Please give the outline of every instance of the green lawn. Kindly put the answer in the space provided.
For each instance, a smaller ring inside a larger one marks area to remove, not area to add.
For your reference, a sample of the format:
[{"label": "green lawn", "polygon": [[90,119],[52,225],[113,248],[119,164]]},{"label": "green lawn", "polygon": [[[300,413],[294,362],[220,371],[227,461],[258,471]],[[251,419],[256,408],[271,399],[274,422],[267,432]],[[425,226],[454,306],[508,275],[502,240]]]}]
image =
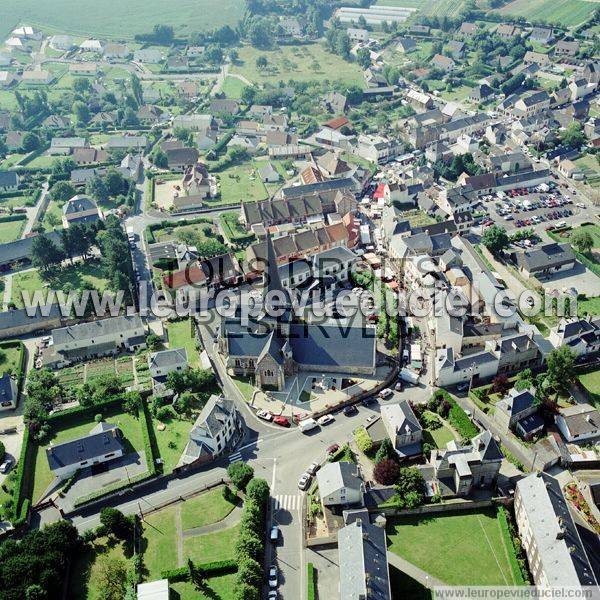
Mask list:
[{"label": "green lawn", "polygon": [[0,347],[0,373],[4,373],[8,372],[14,374],[16,374],[19,369],[21,362],[21,350],[17,347]]},{"label": "green lawn", "polygon": [[0,38],[5,39],[16,24],[25,23],[38,27],[49,33],[63,32],[74,35],[110,37],[114,39],[132,39],[135,34],[150,33],[155,24],[173,25],[176,37],[185,39],[194,32],[211,30],[225,25],[236,26],[244,14],[245,4],[237,0],[173,0],[166,11],[164,2],[160,0],[134,0],[127,6],[127,16],[122,12],[123,4],[115,0],[106,0],[99,2],[92,0],[57,0],[47,3],[41,3],[37,0],[4,0],[0,5]]},{"label": "green lawn", "polygon": [[45,289],[64,290],[69,287],[73,290],[82,290],[91,286],[102,293],[107,289],[108,281],[103,275],[99,264],[94,262],[79,263],[66,267],[57,273],[55,277],[47,281],[42,279],[38,271],[32,270],[16,273],[13,276],[12,300],[18,308],[23,308],[23,290],[31,297],[35,291]]},{"label": "green lawn", "polygon": [[508,557],[513,547],[507,547],[494,509],[485,511],[453,513],[433,516],[419,516],[393,519],[388,521],[389,550],[395,553],[449,585],[515,585]]},{"label": "green lawn", "polygon": [[213,533],[192,537],[184,538],[183,546],[184,550],[184,556],[190,558],[196,563],[224,560],[232,558],[233,554],[233,550],[239,533],[239,524],[228,529]]},{"label": "green lawn", "polygon": [[[364,85],[364,79],[360,68],[357,63],[350,63],[340,57],[330,53],[319,43],[297,46],[290,45],[278,47],[271,50],[260,50],[250,46],[244,46],[239,49],[239,60],[232,67],[231,72],[241,74],[253,83],[259,84],[293,80],[298,81],[342,81],[347,84]],[[268,63],[266,68],[260,70],[256,65],[256,61],[259,56],[263,56],[267,58]]]},{"label": "green lawn", "polygon": [[171,506],[144,517],[144,531],[143,536],[145,541],[143,545],[144,549],[144,565],[148,572],[146,579],[150,581],[161,578],[162,570],[177,568],[176,525],[176,506]]},{"label": "green lawn", "polygon": [[247,164],[237,165],[215,173],[219,186],[220,195],[218,204],[237,204],[241,202],[259,201],[267,199],[269,195],[262,181],[254,164],[248,162]]},{"label": "green lawn", "polygon": [[193,421],[182,417],[169,419],[163,423],[164,427],[162,431],[157,428],[161,423],[154,420],[155,435],[160,455],[164,462],[163,468],[165,473],[171,472],[178,462],[189,439],[189,433],[193,426]]},{"label": "green lawn", "polygon": [[221,91],[227,98],[232,98],[237,99],[241,98],[242,93],[246,86],[248,85],[236,77],[227,76],[224,81],[222,86]]},{"label": "green lawn", "polygon": [[519,17],[522,16],[529,20],[543,20],[548,22],[571,27],[580,24],[587,20],[598,7],[598,2],[582,0],[515,0],[505,5],[497,11],[502,14]]},{"label": "green lawn", "polygon": [[11,208],[27,206],[34,206],[35,203],[32,195],[17,195],[13,196],[0,198],[0,206],[3,208]]},{"label": "green lawn", "polygon": [[170,348],[185,348],[187,352],[188,362],[191,367],[196,368],[199,366],[199,353],[196,344],[196,337],[192,330],[193,325],[190,319],[185,319],[180,321],[168,322],[167,327],[168,339]]},{"label": "green lawn", "polygon": [[446,448],[448,442],[456,439],[451,429],[442,423],[442,426],[436,429],[424,430],[424,437],[423,442],[433,444],[438,448]]},{"label": "green lawn", "polygon": [[235,505],[227,501],[223,496],[223,487],[216,487],[205,493],[185,501],[182,506],[182,526],[183,530],[190,529],[196,527],[202,527],[222,520],[234,509]]},{"label": "green lawn", "polygon": [[233,600],[233,593],[235,588],[236,574],[228,574],[208,579],[208,591],[198,591],[191,582],[181,582],[175,583],[170,586],[171,590],[175,591],[179,600]]},{"label": "green lawn", "polygon": [[62,204],[57,202],[54,200],[50,200],[44,213],[42,224],[45,231],[50,231],[54,229],[62,226]]},{"label": "green lawn", "polygon": [[[600,185],[600,165],[593,154],[585,154],[574,161],[576,164],[584,170],[586,177],[587,183],[593,187]],[[597,226],[593,226],[598,230],[600,230]],[[600,244],[597,243],[597,247],[600,247]]]},{"label": "green lawn", "polygon": [[[143,423],[136,417],[124,412],[118,405],[105,409],[102,413],[104,418],[107,422],[116,424],[122,432],[127,452],[137,451],[143,454],[144,449],[142,430]],[[54,425],[50,441],[55,444],[62,443],[87,435],[96,424],[93,415],[85,419],[79,416],[71,418],[66,417],[61,423]],[[52,482],[54,477],[48,466],[45,450],[47,446],[37,446],[37,451],[35,459],[35,465],[34,482],[32,498],[35,504]]]},{"label": "green lawn", "polygon": [[8,243],[20,239],[24,229],[27,219],[25,215],[22,215],[23,219],[5,222],[0,222],[0,243]]},{"label": "green lawn", "polygon": [[579,381],[589,395],[591,401],[596,407],[600,407],[600,369],[588,373],[582,374],[578,376]]},{"label": "green lawn", "polygon": [[234,382],[242,394],[242,395],[247,402],[251,402],[253,393],[255,388],[247,377],[232,377]]},{"label": "green lawn", "polygon": [[592,315],[600,315],[600,297],[595,297],[593,298],[588,298],[584,300],[577,300],[577,312],[579,316]]}]

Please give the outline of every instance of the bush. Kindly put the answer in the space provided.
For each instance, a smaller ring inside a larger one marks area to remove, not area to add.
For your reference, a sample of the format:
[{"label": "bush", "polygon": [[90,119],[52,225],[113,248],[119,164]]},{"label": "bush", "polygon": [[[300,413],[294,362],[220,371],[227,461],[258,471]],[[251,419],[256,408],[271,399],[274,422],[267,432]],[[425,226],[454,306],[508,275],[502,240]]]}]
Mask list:
[{"label": "bush", "polygon": [[426,412],[422,414],[422,419],[424,428],[431,430],[435,430],[441,427],[442,424],[438,416],[430,412]]},{"label": "bush", "polygon": [[100,423],[103,419],[103,415],[100,413],[99,413],[95,415],[94,420],[96,423]]},{"label": "bush", "polygon": [[313,563],[307,563],[307,596],[308,600],[315,600],[316,596],[315,581],[315,571]]},{"label": "bush", "polygon": [[228,502],[233,504],[237,501],[237,497],[235,493],[232,491],[230,487],[226,485],[226,486],[223,487],[222,494],[224,499]]},{"label": "bush", "polygon": [[237,461],[230,464],[227,470],[227,474],[236,488],[239,490],[244,491],[254,474],[254,470],[247,464],[241,461]]},{"label": "bush", "polygon": [[354,434],[355,440],[360,451],[366,454],[370,454],[373,449],[373,441],[364,427],[361,427],[356,430]]},{"label": "bush", "polygon": [[382,461],[388,459],[397,460],[397,454],[395,451],[390,439],[386,437],[381,444],[376,454],[374,461],[376,465]]}]

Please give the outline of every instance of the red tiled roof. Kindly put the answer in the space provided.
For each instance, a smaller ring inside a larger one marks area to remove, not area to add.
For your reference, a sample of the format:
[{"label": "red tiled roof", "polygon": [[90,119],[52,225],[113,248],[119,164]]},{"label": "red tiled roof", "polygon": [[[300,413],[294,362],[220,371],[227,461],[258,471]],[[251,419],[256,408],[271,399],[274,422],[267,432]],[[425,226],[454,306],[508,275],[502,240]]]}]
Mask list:
[{"label": "red tiled roof", "polygon": [[168,274],[163,277],[163,282],[166,288],[171,289],[178,289],[188,285],[193,285],[201,283],[206,280],[206,276],[203,270],[196,264],[194,264],[188,268]]},{"label": "red tiled roof", "polygon": [[344,116],[340,116],[332,119],[324,124],[324,126],[329,128],[335,130],[339,129],[349,124],[349,120]]},{"label": "red tiled roof", "polygon": [[373,195],[373,199],[375,199],[384,198],[385,194],[385,184],[378,184],[378,185]]}]

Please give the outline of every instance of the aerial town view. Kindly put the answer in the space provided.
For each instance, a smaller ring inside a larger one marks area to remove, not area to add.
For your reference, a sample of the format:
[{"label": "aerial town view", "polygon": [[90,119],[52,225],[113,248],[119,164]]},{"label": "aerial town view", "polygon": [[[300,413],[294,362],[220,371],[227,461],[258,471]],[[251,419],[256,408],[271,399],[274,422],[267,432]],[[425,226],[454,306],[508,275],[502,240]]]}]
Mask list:
[{"label": "aerial town view", "polygon": [[461,600],[600,598],[600,0],[129,0],[1,0],[0,19],[0,600]]}]

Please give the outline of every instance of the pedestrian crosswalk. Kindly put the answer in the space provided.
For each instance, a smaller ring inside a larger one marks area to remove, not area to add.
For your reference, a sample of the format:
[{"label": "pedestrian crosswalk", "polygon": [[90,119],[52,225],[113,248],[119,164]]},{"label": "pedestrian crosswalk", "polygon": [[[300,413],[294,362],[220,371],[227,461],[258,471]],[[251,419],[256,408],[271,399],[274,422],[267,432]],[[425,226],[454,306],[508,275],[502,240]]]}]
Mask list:
[{"label": "pedestrian crosswalk", "polygon": [[293,494],[289,495],[277,495],[272,499],[274,511],[281,510],[286,510],[290,511],[295,510],[300,510],[302,502],[301,496],[297,494]]}]

